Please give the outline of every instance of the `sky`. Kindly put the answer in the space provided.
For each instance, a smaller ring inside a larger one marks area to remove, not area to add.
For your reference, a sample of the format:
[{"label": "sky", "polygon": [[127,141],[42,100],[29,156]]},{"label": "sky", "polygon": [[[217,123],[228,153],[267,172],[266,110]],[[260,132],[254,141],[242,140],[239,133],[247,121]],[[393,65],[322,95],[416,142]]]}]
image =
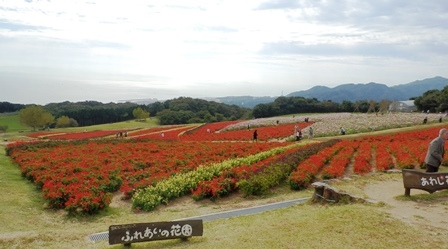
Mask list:
[{"label": "sky", "polygon": [[445,1],[435,0],[295,0],[158,0],[0,0],[0,101],[24,104],[41,104],[92,100],[106,103],[151,98],[162,100],[184,97],[200,98],[234,96],[280,96],[318,86],[334,87],[342,84],[374,82],[392,86],[438,76],[447,77],[448,61],[448,6]]}]

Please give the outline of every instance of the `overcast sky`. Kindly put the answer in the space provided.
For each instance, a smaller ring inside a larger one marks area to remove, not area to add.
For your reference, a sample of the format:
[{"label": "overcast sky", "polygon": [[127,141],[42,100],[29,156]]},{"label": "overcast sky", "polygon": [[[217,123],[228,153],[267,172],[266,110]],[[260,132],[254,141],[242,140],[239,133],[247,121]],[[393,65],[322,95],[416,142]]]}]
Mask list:
[{"label": "overcast sky", "polygon": [[333,87],[341,84],[378,82],[391,86],[438,76],[448,77],[448,4],[441,0],[372,0],[368,1],[348,0],[175,0],[134,0],[130,1],[106,0],[79,1],[75,0],[0,0],[0,101],[25,104],[45,104],[53,102],[94,100],[104,102],[116,102],[122,100],[154,98],[162,100],[184,96],[196,98],[250,95],[255,96],[278,96],[318,85]]}]

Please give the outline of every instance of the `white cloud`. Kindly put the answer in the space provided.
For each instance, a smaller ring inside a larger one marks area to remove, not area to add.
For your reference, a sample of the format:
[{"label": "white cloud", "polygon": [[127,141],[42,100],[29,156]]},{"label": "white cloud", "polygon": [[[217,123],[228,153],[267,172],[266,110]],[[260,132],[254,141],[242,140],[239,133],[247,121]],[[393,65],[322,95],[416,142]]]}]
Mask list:
[{"label": "white cloud", "polygon": [[[0,74],[8,75],[9,80],[0,82],[1,87],[20,84],[32,93],[47,82],[66,84],[64,88],[52,87],[59,92],[51,96],[72,96],[78,91],[64,92],[72,82],[91,87],[91,96],[110,101],[143,97],[164,99],[178,96],[271,95],[307,89],[315,85],[332,86],[349,82],[364,83],[373,81],[393,85],[444,74],[448,59],[443,56],[448,47],[448,6],[441,1],[435,0],[364,1],[344,0],[339,1],[275,0],[268,1],[204,0],[169,0],[165,1],[139,0],[128,2],[115,0],[77,1],[66,0],[50,1],[0,1]],[[10,76],[32,74],[35,80],[25,80]],[[9,99],[14,102],[13,95],[0,92],[0,99]],[[122,85],[126,89],[139,89],[136,91],[122,91]],[[115,86],[106,89],[104,83]]]}]

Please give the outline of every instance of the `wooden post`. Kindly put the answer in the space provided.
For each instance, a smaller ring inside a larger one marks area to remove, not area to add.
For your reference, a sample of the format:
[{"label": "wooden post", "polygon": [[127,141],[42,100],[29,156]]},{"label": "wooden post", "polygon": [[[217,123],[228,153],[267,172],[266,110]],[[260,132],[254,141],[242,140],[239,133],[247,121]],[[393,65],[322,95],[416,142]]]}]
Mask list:
[{"label": "wooden post", "polygon": [[408,197],[410,196],[410,188],[405,188],[405,196]]}]

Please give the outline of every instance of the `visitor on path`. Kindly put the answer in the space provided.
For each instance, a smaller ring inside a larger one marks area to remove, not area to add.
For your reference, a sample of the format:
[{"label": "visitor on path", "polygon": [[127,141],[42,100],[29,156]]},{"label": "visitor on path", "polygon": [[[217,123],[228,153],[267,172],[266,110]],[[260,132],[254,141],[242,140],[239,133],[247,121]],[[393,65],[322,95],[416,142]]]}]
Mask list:
[{"label": "visitor on path", "polygon": [[342,127],[340,127],[340,129],[341,135],[345,135],[345,133],[346,133],[344,128]]},{"label": "visitor on path", "polygon": [[313,132],[314,132],[312,127],[310,125],[309,132],[309,137],[312,138],[313,136]]},{"label": "visitor on path", "polygon": [[258,137],[258,134],[256,129],[253,133],[253,141],[257,141]]},{"label": "visitor on path", "polygon": [[423,121],[423,124],[426,124],[427,122],[427,117],[425,117]]},{"label": "visitor on path", "polygon": [[301,140],[302,136],[302,134],[301,130],[298,130],[296,133],[296,141],[297,141]]},{"label": "visitor on path", "polygon": [[448,130],[444,128],[442,128],[439,132],[439,136],[431,141],[429,145],[425,159],[426,168],[426,172],[438,172],[439,167],[442,163],[444,156],[445,149],[444,148],[444,144],[445,142],[448,138]]}]

